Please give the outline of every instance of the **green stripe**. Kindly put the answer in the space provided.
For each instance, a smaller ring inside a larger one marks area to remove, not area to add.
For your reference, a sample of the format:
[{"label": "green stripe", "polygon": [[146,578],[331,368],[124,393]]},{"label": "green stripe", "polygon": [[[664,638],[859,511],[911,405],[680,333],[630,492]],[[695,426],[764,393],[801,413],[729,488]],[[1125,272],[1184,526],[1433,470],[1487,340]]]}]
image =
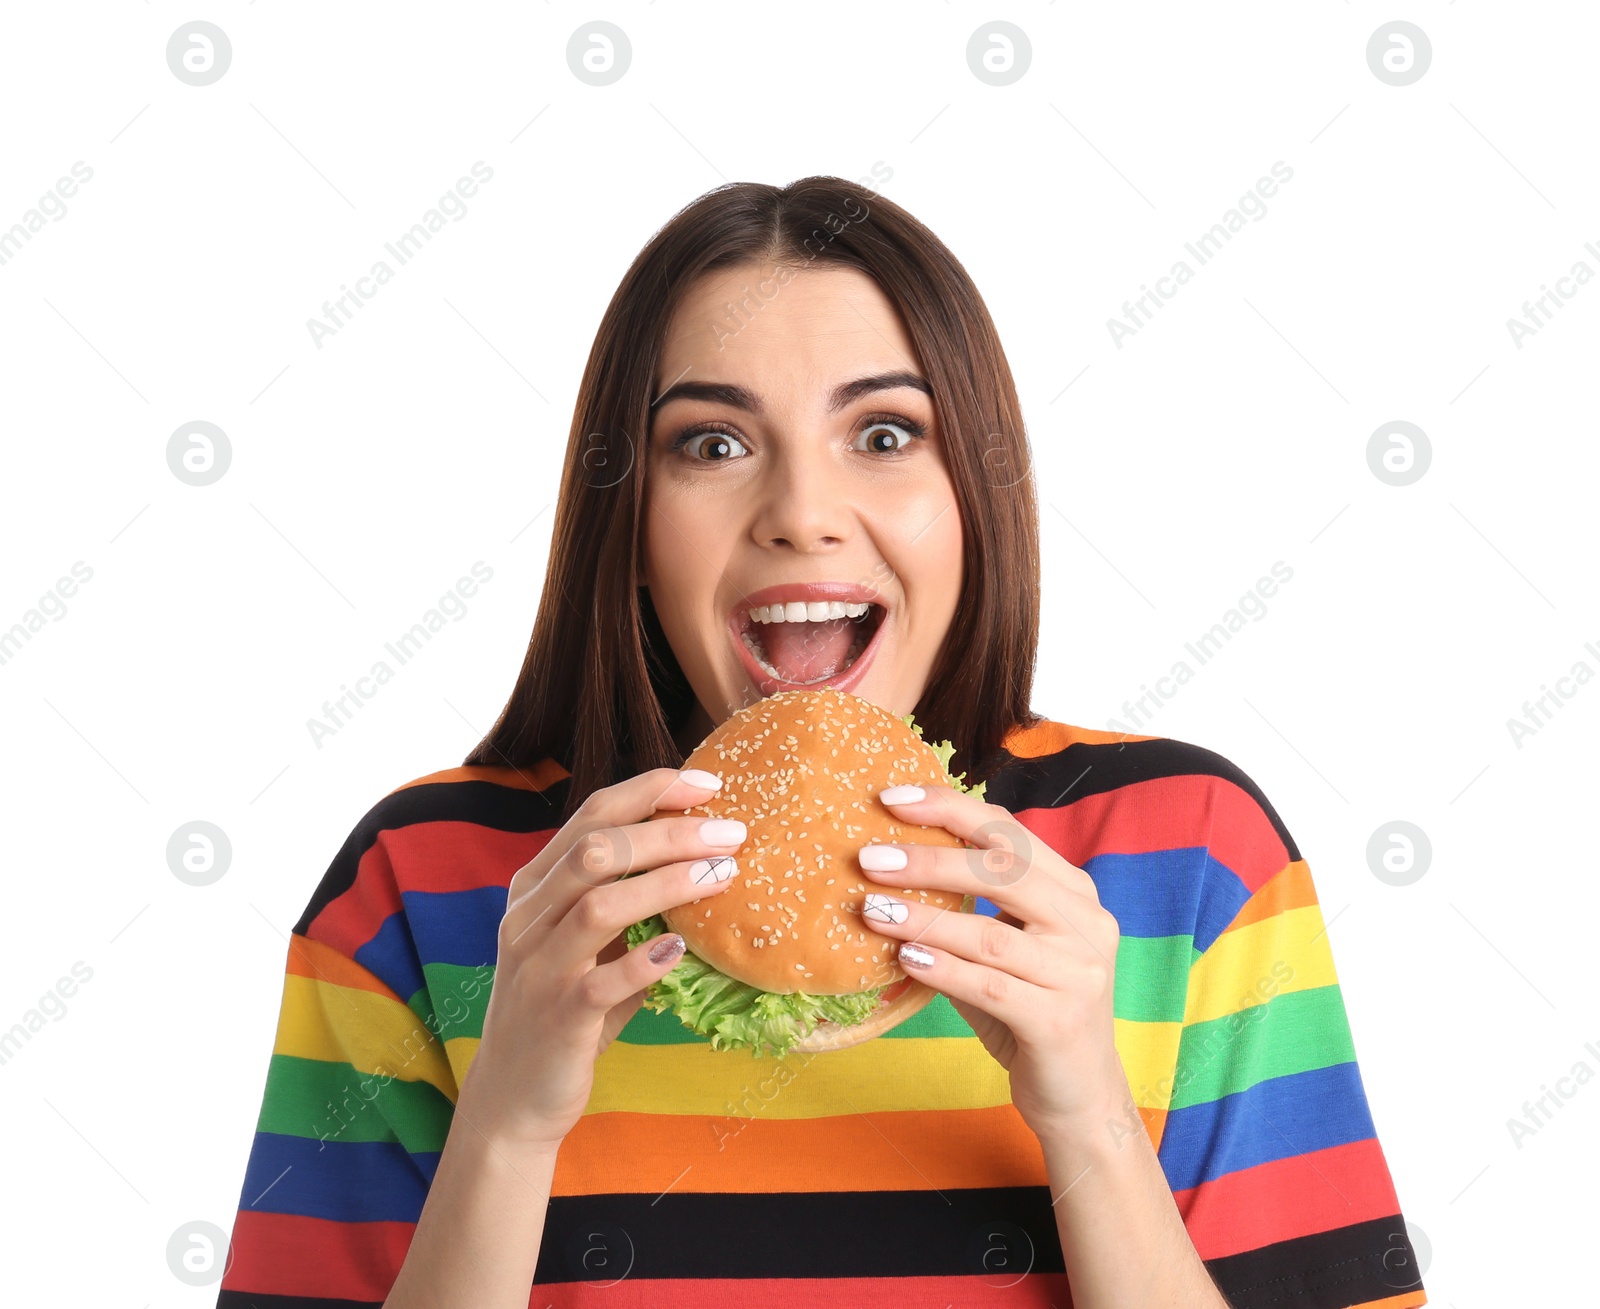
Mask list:
[{"label": "green stripe", "polygon": [[1158,937],[1120,937],[1115,960],[1114,1016],[1125,1021],[1182,1023],[1184,1017],[1189,971],[1193,952],[1191,934]]},{"label": "green stripe", "polygon": [[459,1037],[481,1038],[494,970],[489,966],[465,966],[442,963],[424,963],[423,968],[426,986],[409,1000],[408,1005],[424,1017],[440,1042]]},{"label": "green stripe", "polygon": [[346,1063],[326,1062],[276,1054],[271,1057],[258,1126],[258,1131],[313,1139],[352,1142],[398,1141],[410,1152],[442,1151],[454,1109],[446,1097],[429,1083],[390,1079],[359,1072]]},{"label": "green stripe", "polygon": [[1170,1109],[1175,1110],[1216,1100],[1269,1079],[1319,1069],[1354,1060],[1355,1056],[1340,987],[1336,984],[1282,994],[1263,1004],[1185,1028],[1180,1041]]},{"label": "green stripe", "polygon": [[[1117,952],[1114,1012],[1119,1019],[1150,1022],[1182,1022],[1192,941],[1184,935],[1152,938],[1122,937]],[[459,1037],[481,1038],[489,991],[483,968],[429,962],[423,966],[427,985],[407,1002],[414,1011],[437,1022],[436,1033],[441,1041]],[[682,1025],[675,1016],[641,1008],[618,1035],[622,1042],[639,1045],[708,1044],[706,1040]],[[918,1013],[886,1034],[888,1038],[971,1037],[974,1032],[941,994]]]}]

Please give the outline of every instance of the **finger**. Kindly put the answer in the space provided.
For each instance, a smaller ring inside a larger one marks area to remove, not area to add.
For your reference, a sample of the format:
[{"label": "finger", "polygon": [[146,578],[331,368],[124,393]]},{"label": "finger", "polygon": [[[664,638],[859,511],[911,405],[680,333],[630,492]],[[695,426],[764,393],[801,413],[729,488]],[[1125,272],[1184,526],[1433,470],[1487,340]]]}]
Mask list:
[{"label": "finger", "polygon": [[685,861],[729,855],[738,850],[747,836],[747,825],[737,820],[696,817],[676,817],[620,827],[603,827],[583,836],[551,867],[541,881],[506,905],[504,926],[514,938],[536,926],[543,931],[552,930],[594,889],[611,884],[631,873]]},{"label": "finger", "polygon": [[641,942],[617,960],[590,969],[580,980],[576,989],[578,1003],[591,1015],[604,1015],[643,991],[674,968],[682,959],[686,943],[680,934],[670,933]]},{"label": "finger", "polygon": [[989,899],[1013,921],[1045,931],[1059,930],[1059,920],[1050,912],[1053,903],[1070,900],[1053,876],[1035,866],[1035,843],[1029,841],[1018,847],[1005,843],[985,848],[957,848],[909,843],[872,843],[858,848],[857,862],[870,880],[882,886],[952,892]]},{"label": "finger", "polygon": [[931,948],[919,942],[904,941],[899,948],[898,960],[909,976],[955,1000],[961,1001],[995,1017],[1016,1033],[1028,1030],[1028,1014],[1060,1006],[1060,993],[1054,989],[1042,987],[996,968],[971,961],[945,950]]},{"label": "finger", "polygon": [[566,856],[574,844],[593,831],[643,822],[660,810],[688,808],[704,802],[719,791],[722,781],[716,774],[697,769],[682,770],[663,768],[650,770],[593,792],[536,857],[513,874],[509,888],[509,898],[513,903],[541,881],[558,861]]},{"label": "finger", "polygon": [[719,894],[735,883],[739,869],[737,858],[727,854],[674,863],[590,890],[552,931],[545,947],[555,968],[575,968],[595,958],[601,949],[629,926],[648,919],[673,906],[693,904]]},{"label": "finger", "polygon": [[1003,807],[987,803],[946,785],[884,787],[876,797],[899,818],[926,826],[942,827],[984,852],[982,879],[999,888],[1021,881],[1035,864],[1049,868],[1056,879],[1073,892],[1099,898],[1093,880],[1037,837]]},{"label": "finger", "polygon": [[985,915],[954,911],[877,892],[866,894],[861,913],[862,922],[876,932],[903,942],[915,942],[1001,971],[1046,989],[1058,989],[1065,980],[1060,961],[1060,940],[1029,933]]}]

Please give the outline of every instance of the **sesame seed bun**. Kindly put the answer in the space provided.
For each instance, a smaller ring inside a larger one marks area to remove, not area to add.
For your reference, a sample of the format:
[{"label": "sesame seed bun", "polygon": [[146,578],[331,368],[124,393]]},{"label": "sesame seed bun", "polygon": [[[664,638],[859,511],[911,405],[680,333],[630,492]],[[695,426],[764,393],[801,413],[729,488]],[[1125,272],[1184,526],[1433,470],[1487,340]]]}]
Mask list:
[{"label": "sesame seed bun", "polygon": [[897,959],[899,939],[881,934],[860,913],[866,893],[881,892],[955,911],[966,908],[966,897],[957,893],[880,885],[860,868],[856,851],[865,844],[899,842],[963,848],[965,843],[945,829],[899,822],[875,797],[885,787],[902,784],[953,784],[935,751],[904,720],[857,695],[826,688],[779,693],[738,712],[716,728],[683,764],[721,774],[723,788],[703,805],[651,815],[656,819],[680,813],[739,819],[748,826],[732,888],[667,910],[661,915],[695,955],[732,978],[769,992],[844,995],[886,987],[879,1009],[862,1023],[844,1027],[825,1022],[799,1048],[834,1049],[882,1034],[926,1005],[935,992],[906,974]]}]

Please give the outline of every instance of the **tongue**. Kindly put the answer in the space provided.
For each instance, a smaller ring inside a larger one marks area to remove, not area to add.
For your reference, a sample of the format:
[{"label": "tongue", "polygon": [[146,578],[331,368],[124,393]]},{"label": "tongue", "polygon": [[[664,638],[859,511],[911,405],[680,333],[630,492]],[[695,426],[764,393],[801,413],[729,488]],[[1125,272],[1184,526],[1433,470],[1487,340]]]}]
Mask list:
[{"label": "tongue", "polygon": [[786,681],[805,682],[834,675],[840,671],[854,638],[856,625],[844,619],[835,619],[822,622],[790,622],[762,625],[756,629],[770,663]]}]

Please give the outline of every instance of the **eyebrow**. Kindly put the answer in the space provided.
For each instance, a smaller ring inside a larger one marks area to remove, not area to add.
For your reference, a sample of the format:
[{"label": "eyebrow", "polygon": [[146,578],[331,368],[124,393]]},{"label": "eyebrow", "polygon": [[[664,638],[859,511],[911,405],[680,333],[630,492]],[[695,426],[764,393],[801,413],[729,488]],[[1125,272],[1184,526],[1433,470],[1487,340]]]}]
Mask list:
[{"label": "eyebrow", "polygon": [[[724,404],[760,416],[764,414],[763,406],[755,393],[744,387],[725,382],[679,382],[670,387],[652,403],[651,408],[656,409],[675,399],[694,399]],[[932,398],[931,388],[926,380],[914,372],[899,370],[859,378],[834,387],[829,400],[829,413],[836,413],[862,397],[879,391],[900,388],[912,388]]]}]

